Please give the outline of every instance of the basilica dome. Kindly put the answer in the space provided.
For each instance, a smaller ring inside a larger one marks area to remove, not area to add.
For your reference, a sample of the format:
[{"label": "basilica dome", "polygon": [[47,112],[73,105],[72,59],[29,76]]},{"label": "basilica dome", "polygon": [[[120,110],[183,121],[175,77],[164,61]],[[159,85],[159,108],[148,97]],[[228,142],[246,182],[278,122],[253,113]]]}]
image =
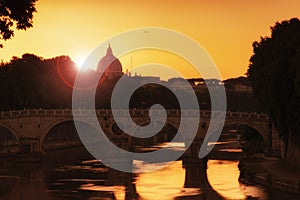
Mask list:
[{"label": "basilica dome", "polygon": [[110,44],[109,47],[107,49],[106,55],[99,61],[97,69],[97,72],[102,73],[103,73],[103,76],[110,78],[121,77],[123,74],[122,69],[122,65],[119,60],[119,59],[114,56],[111,49]]}]

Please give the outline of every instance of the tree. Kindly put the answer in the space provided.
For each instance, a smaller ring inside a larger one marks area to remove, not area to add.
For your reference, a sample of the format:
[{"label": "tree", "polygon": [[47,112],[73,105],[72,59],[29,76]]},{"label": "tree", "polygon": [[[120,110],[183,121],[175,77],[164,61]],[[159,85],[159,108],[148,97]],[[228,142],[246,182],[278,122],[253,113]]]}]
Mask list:
[{"label": "tree", "polygon": [[[35,4],[37,0],[17,0],[19,1],[11,0],[0,0],[0,40],[7,40],[14,36],[14,29],[21,30],[25,30],[33,26],[33,13],[36,12]],[[0,48],[4,47],[2,46],[4,45],[0,44]]]},{"label": "tree", "polygon": [[247,74],[249,79],[252,84],[255,96],[257,97],[268,116],[278,130],[285,146],[281,156],[289,163],[296,167],[300,167],[300,22],[298,18],[293,18],[287,21],[277,22],[271,29],[271,37],[262,37],[259,42],[253,42],[253,49],[254,53],[250,59],[250,63]]}]

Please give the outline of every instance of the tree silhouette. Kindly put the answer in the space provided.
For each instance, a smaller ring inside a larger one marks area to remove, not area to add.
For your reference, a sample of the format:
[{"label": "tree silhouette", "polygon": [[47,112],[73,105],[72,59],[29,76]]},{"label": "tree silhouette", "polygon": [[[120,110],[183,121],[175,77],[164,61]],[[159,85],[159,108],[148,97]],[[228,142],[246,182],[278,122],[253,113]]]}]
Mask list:
[{"label": "tree silhouette", "polygon": [[[33,17],[33,13],[36,12],[35,4],[37,0],[19,0],[17,1],[13,0],[0,0],[0,34],[1,34],[0,38],[1,40],[5,40],[9,39],[14,36],[14,29],[21,30],[25,30],[28,28],[32,27],[33,21],[32,22]],[[2,46],[4,45],[0,44],[0,48],[4,47]]]},{"label": "tree silhouette", "polygon": [[271,37],[263,37],[258,43],[257,41],[253,43],[253,49],[254,53],[250,59],[250,65],[247,73],[249,79],[253,86],[254,92],[268,115],[279,131],[281,137],[285,143],[285,148],[283,156],[289,163],[297,167],[300,167],[300,21],[296,17],[287,21],[277,22],[274,27],[271,27]]}]

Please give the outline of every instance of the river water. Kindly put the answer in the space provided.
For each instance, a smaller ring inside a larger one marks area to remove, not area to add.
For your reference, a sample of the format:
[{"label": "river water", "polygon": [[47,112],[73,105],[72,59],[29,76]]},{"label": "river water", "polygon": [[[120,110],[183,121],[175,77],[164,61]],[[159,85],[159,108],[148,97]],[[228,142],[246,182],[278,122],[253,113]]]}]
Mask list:
[{"label": "river water", "polygon": [[[137,174],[122,173],[108,168],[103,165],[98,161],[93,159],[89,154],[80,148],[73,148],[75,149],[62,150],[50,153],[46,161],[42,164],[17,164],[1,158],[0,173],[0,200],[49,200],[72,199],[97,200],[102,199],[143,199],[147,200],[195,199],[294,199],[297,197],[259,186],[244,184],[238,181],[239,176],[238,161],[220,160],[209,160],[207,164],[207,171],[196,162],[183,165],[181,161],[177,161],[160,170],[151,173]],[[135,167],[152,168],[160,164],[149,164],[134,162]]]}]

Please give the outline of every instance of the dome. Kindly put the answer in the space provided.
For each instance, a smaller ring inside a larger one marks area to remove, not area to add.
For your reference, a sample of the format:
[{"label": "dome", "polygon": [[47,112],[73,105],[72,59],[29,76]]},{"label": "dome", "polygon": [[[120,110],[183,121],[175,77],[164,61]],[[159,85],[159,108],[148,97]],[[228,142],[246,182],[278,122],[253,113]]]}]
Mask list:
[{"label": "dome", "polygon": [[122,71],[122,66],[119,60],[113,54],[111,48],[109,44],[106,55],[99,61],[97,69],[97,72],[101,73],[105,73],[103,75],[107,77],[111,78],[124,75],[123,74]]}]

